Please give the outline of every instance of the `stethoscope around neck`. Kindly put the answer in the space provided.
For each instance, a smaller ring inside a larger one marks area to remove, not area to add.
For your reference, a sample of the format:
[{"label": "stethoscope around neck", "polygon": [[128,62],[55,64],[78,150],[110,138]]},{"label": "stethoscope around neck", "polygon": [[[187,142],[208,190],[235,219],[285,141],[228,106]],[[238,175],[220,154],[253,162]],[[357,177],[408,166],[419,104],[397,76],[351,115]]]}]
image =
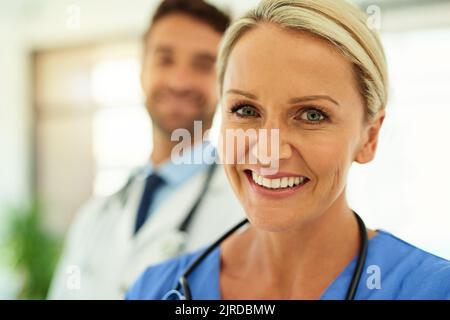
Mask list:
[{"label": "stethoscope around neck", "polygon": [[[199,264],[226,239],[243,226],[249,222],[248,219],[245,219],[239,223],[228,231],[210,246],[196,259],[188,267],[181,275],[175,288],[171,290],[164,295],[163,300],[193,300],[188,280],[188,276],[192,273]],[[360,247],[357,261],[350,284],[347,290],[345,300],[354,300],[357,288],[360,281],[366,259],[368,247],[368,237],[365,224],[359,215],[353,211],[355,218],[357,219],[360,237]]]}]

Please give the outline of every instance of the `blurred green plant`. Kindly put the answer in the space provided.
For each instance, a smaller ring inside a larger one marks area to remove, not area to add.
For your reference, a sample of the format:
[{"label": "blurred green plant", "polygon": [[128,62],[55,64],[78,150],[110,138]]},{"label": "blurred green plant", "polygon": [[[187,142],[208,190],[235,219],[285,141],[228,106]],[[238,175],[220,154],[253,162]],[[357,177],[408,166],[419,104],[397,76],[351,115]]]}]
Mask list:
[{"label": "blurred green plant", "polygon": [[6,244],[14,271],[18,273],[22,281],[20,290],[17,297],[19,299],[45,299],[49,288],[53,273],[61,251],[62,245],[62,240],[45,229],[43,225],[43,214],[42,206],[39,202],[35,201],[30,204],[10,209],[6,229]]}]

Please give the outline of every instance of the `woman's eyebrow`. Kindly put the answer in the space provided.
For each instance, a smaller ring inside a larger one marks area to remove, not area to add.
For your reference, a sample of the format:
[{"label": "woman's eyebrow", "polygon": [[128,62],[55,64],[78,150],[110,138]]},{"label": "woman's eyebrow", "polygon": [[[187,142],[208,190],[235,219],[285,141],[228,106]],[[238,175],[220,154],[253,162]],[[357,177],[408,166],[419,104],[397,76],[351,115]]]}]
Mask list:
[{"label": "woman's eyebrow", "polygon": [[[311,95],[313,96],[308,96],[291,98],[288,102],[290,104],[294,104],[311,101],[314,100],[318,100],[322,99],[327,100],[333,103],[338,106],[340,106],[338,102],[334,99],[329,96],[325,95]],[[254,94],[237,89],[231,89],[226,92],[226,94],[234,94],[241,95],[253,100],[258,100],[257,96]]]},{"label": "woman's eyebrow", "polygon": [[251,93],[236,89],[231,89],[227,91],[226,94],[235,94],[244,96],[250,99],[257,100],[257,96]]},{"label": "woman's eyebrow", "polygon": [[325,95],[312,95],[314,96],[296,97],[289,100],[289,104],[295,104],[299,103],[304,102],[315,100],[321,100],[319,99],[331,101],[333,103],[338,106],[340,106],[338,102],[334,99],[329,96]]}]

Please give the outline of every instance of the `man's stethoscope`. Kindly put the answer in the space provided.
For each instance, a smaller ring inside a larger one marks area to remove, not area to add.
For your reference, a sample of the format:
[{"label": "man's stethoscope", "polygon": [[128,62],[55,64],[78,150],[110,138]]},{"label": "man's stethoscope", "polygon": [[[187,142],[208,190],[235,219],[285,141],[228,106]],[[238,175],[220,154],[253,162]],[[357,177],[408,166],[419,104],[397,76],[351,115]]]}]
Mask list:
[{"label": "man's stethoscope", "polygon": [[[226,239],[248,222],[246,218],[227,232],[211,245],[195,260],[188,267],[183,273],[179,279],[176,288],[168,292],[163,298],[163,300],[192,300],[192,296],[189,284],[187,278],[200,263],[215,249]],[[360,247],[356,265],[346,296],[345,300],[353,300],[356,294],[356,291],[362,274],[367,254],[368,246],[368,238],[365,224],[358,214],[353,211],[358,223],[358,225],[360,236]],[[181,292],[180,288],[184,292],[184,296]]]}]

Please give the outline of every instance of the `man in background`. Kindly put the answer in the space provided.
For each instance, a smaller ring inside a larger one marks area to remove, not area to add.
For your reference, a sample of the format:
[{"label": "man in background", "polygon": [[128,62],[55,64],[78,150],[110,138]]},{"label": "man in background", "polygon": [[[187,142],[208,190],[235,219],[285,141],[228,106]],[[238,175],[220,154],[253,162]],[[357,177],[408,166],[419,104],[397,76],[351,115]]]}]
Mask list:
[{"label": "man in background", "polygon": [[[70,230],[62,257],[52,283],[49,299],[121,299],[130,285],[148,265],[156,263],[185,251],[189,251],[211,242],[244,217],[243,213],[229,186],[221,166],[204,163],[187,163],[195,159],[205,159],[204,150],[210,150],[200,135],[194,135],[194,121],[200,121],[204,130],[210,128],[218,101],[215,66],[219,43],[230,21],[228,16],[203,0],[165,0],[157,9],[144,38],[144,52],[141,81],[146,98],[146,106],[153,125],[153,148],[148,165],[132,174],[124,187],[117,193],[107,198],[91,200],[77,216]],[[170,154],[178,141],[171,141],[171,135],[175,129],[186,129],[194,139],[190,143],[188,152],[174,159]]]}]

